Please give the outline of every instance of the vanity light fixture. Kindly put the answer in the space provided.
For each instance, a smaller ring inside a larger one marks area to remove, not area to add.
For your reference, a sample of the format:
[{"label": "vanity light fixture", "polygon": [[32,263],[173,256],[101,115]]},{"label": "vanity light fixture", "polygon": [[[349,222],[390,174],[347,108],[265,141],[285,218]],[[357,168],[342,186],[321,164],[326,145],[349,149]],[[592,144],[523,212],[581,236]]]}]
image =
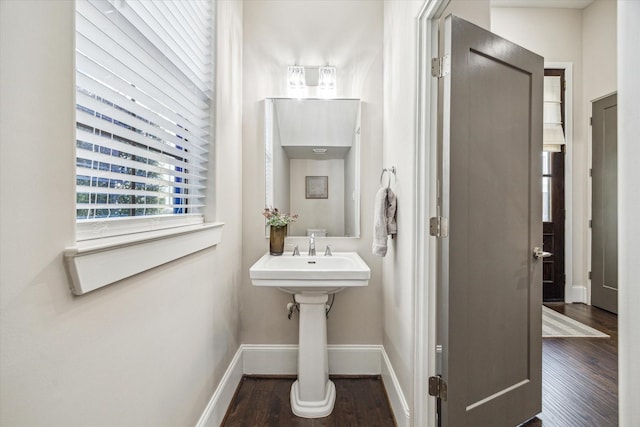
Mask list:
[{"label": "vanity light fixture", "polygon": [[319,67],[318,72],[319,76],[318,81],[318,85],[320,90],[334,90],[336,86],[336,68],[329,66],[325,66],[323,67]]},{"label": "vanity light fixture", "polygon": [[325,154],[327,151],[327,149],[325,148],[313,148],[312,150],[314,154]]},{"label": "vanity light fixture", "polygon": [[289,95],[296,97],[303,97],[307,96],[325,98],[331,98],[335,96],[337,84],[336,83],[336,68],[332,66],[318,66],[306,67],[297,65],[287,66],[287,83]]},{"label": "vanity light fixture", "polygon": [[299,89],[303,88],[306,84],[305,77],[305,68],[302,66],[293,65],[295,66],[288,66],[288,84],[290,88],[295,89]]}]

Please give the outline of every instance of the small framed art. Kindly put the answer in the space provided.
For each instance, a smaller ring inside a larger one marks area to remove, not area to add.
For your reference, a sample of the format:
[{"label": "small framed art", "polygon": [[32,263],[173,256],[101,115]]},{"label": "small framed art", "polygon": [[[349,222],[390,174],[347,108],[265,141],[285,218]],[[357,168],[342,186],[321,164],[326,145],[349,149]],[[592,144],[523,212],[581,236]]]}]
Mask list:
[{"label": "small framed art", "polygon": [[306,176],[305,189],[305,195],[306,199],[328,199],[328,176]]}]

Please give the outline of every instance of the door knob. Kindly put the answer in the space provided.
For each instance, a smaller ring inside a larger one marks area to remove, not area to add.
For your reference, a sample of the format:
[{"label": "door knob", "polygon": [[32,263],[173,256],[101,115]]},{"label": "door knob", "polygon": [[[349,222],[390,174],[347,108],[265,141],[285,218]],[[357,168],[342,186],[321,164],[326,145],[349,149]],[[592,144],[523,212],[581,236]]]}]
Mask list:
[{"label": "door knob", "polygon": [[534,258],[538,259],[545,258],[552,256],[552,253],[543,251],[540,247],[535,247],[533,250],[533,254]]}]

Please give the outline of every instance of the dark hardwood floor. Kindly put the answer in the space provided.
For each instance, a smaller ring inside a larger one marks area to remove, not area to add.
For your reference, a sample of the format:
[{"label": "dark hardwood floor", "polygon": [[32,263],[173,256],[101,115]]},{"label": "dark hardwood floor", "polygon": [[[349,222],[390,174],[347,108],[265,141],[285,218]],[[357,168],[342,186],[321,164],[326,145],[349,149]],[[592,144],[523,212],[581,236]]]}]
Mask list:
[{"label": "dark hardwood floor", "polygon": [[392,427],[396,426],[381,377],[331,377],[336,387],[336,400],[334,410],[330,416],[316,419],[306,419],[297,417],[292,413],[289,398],[290,389],[295,378],[245,376],[242,380],[221,426],[226,427],[363,427]]},{"label": "dark hardwood floor", "polygon": [[613,427],[618,425],[617,360],[618,337],[617,332],[617,316],[601,309],[583,304],[545,304],[546,306],[608,334],[612,338],[543,338],[543,407],[542,414],[524,425],[528,427],[538,426],[553,427]]},{"label": "dark hardwood floor", "polygon": [[[618,337],[617,332],[617,316],[603,310],[582,304],[544,304],[557,311],[608,334],[611,338],[547,338],[543,340],[543,409],[541,415],[523,425],[527,427],[614,427],[618,425],[617,360]],[[289,393],[294,378],[243,377],[222,426],[227,427],[389,427],[396,426],[383,384],[379,377],[357,378],[333,377],[338,398],[333,413],[328,417],[316,419],[305,419],[294,416],[290,410]]]}]

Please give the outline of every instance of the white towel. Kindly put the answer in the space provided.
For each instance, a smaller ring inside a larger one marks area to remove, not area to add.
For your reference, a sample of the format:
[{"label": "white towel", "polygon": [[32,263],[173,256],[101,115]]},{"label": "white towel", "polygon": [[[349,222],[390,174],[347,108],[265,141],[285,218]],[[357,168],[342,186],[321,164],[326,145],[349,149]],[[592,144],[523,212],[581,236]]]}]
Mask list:
[{"label": "white towel", "polygon": [[379,189],[375,196],[374,213],[374,224],[372,250],[373,255],[384,257],[387,251],[387,239],[388,235],[394,235],[398,232],[395,217],[397,202],[396,196],[389,187],[384,187]]},{"label": "white towel", "polygon": [[396,212],[397,208],[397,198],[394,192],[388,187],[386,198],[386,210],[385,214],[387,227],[387,234],[390,235],[395,236],[397,233]]}]

